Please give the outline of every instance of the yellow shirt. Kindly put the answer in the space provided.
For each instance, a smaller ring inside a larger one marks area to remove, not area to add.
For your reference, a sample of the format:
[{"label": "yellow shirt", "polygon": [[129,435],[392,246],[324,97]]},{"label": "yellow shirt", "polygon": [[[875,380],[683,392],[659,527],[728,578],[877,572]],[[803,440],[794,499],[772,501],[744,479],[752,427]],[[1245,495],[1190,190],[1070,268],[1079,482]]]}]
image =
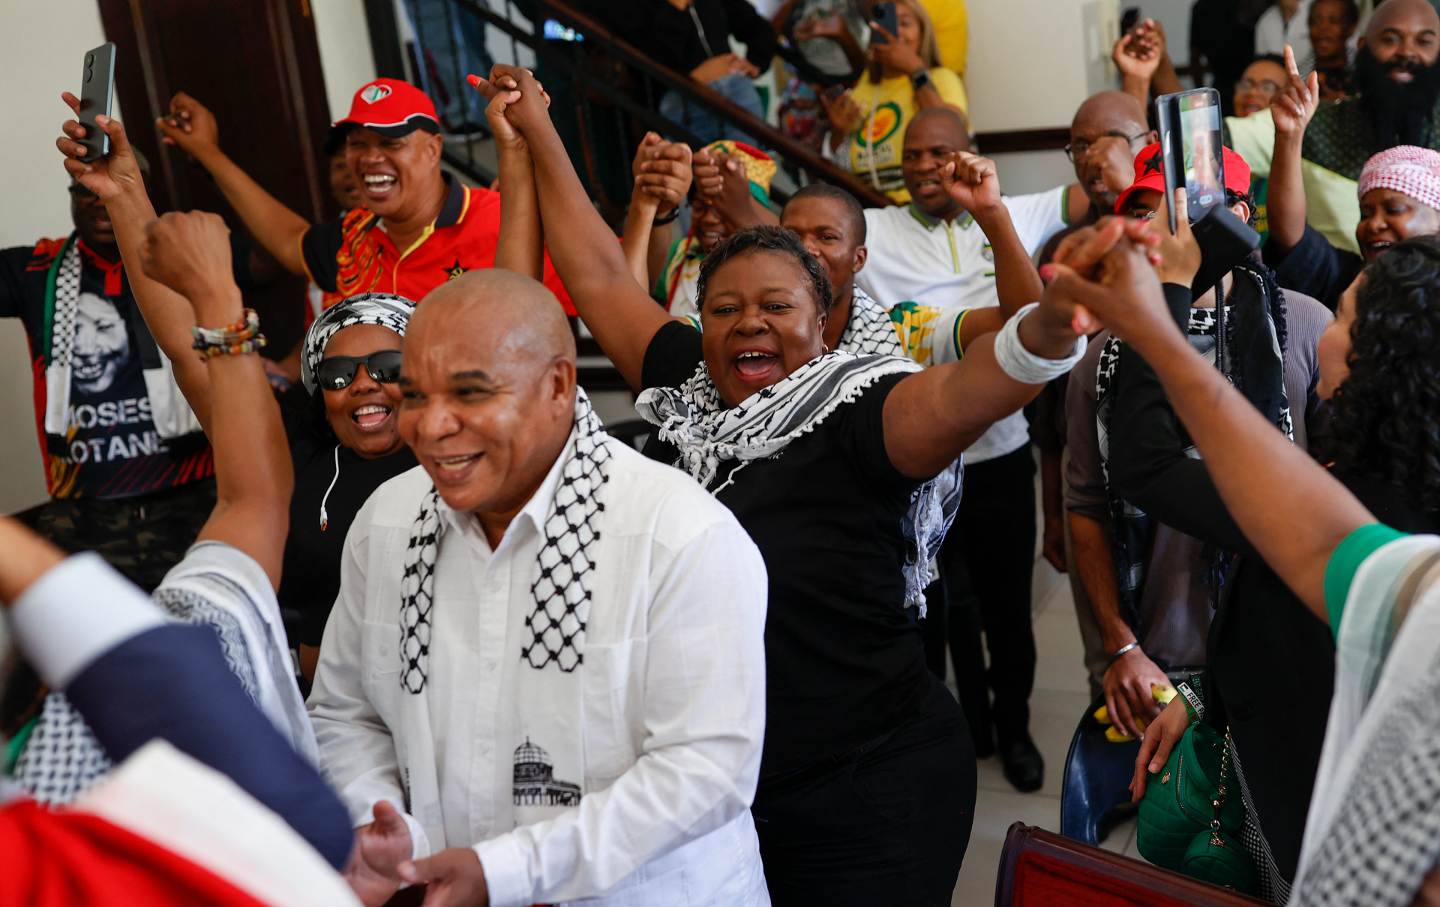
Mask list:
[{"label": "yellow shirt", "polygon": [[[901,161],[905,131],[917,111],[914,88],[908,76],[902,75],[873,82],[867,72],[852,90],[852,95],[863,116],[861,127],[840,146],[839,160],[853,172],[902,204],[910,202],[910,195],[904,186]],[[961,79],[950,69],[938,67],[929,70],[932,83],[944,102],[964,110],[968,107],[966,95]]]},{"label": "yellow shirt", "polygon": [[963,77],[966,67],[968,48],[968,29],[967,12],[964,0],[920,0],[932,22],[941,63]]}]

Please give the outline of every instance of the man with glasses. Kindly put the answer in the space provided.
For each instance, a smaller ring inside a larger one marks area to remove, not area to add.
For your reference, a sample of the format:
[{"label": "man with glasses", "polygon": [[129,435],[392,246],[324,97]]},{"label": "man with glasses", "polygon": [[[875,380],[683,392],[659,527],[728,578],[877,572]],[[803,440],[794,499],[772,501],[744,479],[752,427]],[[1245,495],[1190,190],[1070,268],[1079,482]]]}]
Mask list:
[{"label": "man with glasses", "polygon": [[74,182],[70,187],[73,231],[66,237],[0,250],[0,317],[18,317],[25,327],[32,362],[35,408],[50,502],[40,511],[38,530],[67,551],[94,550],[141,588],[152,591],[193,541],[215,504],[213,456],[199,425],[174,382],[171,364],[159,351],[135,304],[105,206],[90,190]]},{"label": "man with glasses", "polygon": [[[1124,91],[1102,91],[1085,100],[1074,115],[1065,152],[1071,163],[1079,186],[1090,204],[1085,216],[1050,239],[1036,258],[1041,265],[1049,262],[1060,241],[1075,230],[1094,224],[1100,217],[1113,213],[1118,197],[1135,179],[1133,160],[1138,151],[1156,139],[1139,100]],[[1042,554],[1053,567],[1069,575],[1081,633],[1092,696],[1101,696],[1108,653],[1086,591],[1086,584],[1075,569],[1080,547],[1096,535],[1088,524],[1079,527],[1080,535],[1070,538],[1078,519],[1065,513],[1065,452],[1067,444],[1066,401],[1068,375],[1051,382],[1035,401],[1030,428],[1031,437],[1040,452],[1043,525]]]}]

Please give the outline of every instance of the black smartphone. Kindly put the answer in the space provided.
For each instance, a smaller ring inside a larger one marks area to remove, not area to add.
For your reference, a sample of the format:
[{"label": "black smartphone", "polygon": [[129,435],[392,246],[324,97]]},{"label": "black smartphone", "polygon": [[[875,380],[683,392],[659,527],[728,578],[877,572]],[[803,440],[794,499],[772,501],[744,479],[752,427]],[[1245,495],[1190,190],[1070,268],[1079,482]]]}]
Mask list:
[{"label": "black smartphone", "polygon": [[1125,9],[1121,16],[1119,26],[1119,35],[1123,36],[1127,34],[1140,22],[1141,16],[1141,9],[1137,6],[1133,6]]},{"label": "black smartphone", "polygon": [[1223,167],[1220,96],[1214,88],[1201,88],[1162,96],[1156,99],[1156,111],[1162,152],[1169,224],[1173,235],[1177,226],[1174,206],[1168,202],[1174,197],[1174,190],[1183,185],[1186,189],[1190,223],[1201,220],[1215,206],[1224,206],[1224,171]]},{"label": "black smartphone", "polygon": [[86,133],[81,142],[87,149],[86,162],[93,162],[105,156],[109,150],[109,136],[95,124],[95,118],[100,115],[110,116],[112,112],[114,84],[115,44],[108,42],[85,53],[80,94],[80,108],[77,115],[78,122],[85,127]]},{"label": "black smartphone", "polygon": [[871,18],[872,22],[885,30],[872,29],[872,41],[879,43],[888,43],[887,33],[895,36],[898,32],[898,14],[895,2],[882,2],[875,5]]}]

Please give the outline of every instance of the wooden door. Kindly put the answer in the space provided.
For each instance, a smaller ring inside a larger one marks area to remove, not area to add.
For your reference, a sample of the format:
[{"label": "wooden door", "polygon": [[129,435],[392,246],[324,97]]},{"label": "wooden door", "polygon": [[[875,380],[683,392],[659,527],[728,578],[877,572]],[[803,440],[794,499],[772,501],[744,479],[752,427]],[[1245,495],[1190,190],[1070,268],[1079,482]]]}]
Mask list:
[{"label": "wooden door", "polygon": [[[309,0],[98,0],[106,38],[117,45],[116,92],[132,140],[151,161],[151,193],[158,210],[206,210],[220,212],[234,230],[242,227],[207,174],[180,150],[162,145],[152,122],[167,111],[172,94],[183,89],[215,112],[225,152],[283,203],[312,222],[335,216],[322,148],[330,117]],[[261,311],[271,343],[270,355],[284,355],[298,338],[304,298],[304,280],[287,278],[246,299]]]}]

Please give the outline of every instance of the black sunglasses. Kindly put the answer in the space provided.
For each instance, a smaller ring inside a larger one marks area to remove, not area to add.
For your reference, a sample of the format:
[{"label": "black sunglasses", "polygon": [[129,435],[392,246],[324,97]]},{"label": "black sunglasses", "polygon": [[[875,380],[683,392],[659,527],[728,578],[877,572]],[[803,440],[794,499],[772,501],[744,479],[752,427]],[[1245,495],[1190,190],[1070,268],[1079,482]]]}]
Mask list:
[{"label": "black sunglasses", "polygon": [[327,390],[342,390],[351,384],[359,368],[363,365],[372,379],[383,384],[394,383],[399,379],[402,353],[398,350],[379,350],[366,357],[327,357],[320,362],[317,371],[318,387]]}]

